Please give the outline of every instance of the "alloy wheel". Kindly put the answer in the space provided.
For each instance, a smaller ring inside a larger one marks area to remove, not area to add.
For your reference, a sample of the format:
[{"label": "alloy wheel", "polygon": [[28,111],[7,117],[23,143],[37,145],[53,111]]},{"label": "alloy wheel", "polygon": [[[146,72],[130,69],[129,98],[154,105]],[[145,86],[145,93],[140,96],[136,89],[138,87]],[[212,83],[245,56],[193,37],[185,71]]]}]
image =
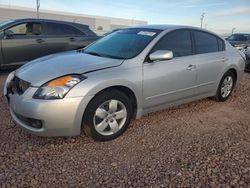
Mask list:
[{"label": "alloy wheel", "polygon": [[226,76],[224,80],[221,87],[221,96],[224,98],[228,97],[230,94],[233,88],[233,80],[232,76]]},{"label": "alloy wheel", "polygon": [[127,119],[127,110],[125,106],[122,102],[118,100],[113,99],[108,101],[107,101],[102,104],[96,109],[95,114],[93,120],[94,126],[96,130],[99,134],[107,136],[112,135],[116,133],[120,130],[121,130],[125,123]]}]

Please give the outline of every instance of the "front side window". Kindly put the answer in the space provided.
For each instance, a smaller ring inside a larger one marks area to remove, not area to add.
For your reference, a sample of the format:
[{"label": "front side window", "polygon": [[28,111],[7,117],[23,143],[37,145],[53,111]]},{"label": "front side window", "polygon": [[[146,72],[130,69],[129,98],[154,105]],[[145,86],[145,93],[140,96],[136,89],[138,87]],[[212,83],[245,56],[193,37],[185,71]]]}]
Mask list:
[{"label": "front side window", "polygon": [[218,52],[218,48],[217,37],[208,33],[199,31],[194,31],[195,44],[196,48],[196,54],[210,53],[214,52]]},{"label": "front side window", "polygon": [[36,23],[30,22],[28,23],[23,23],[12,27],[6,30],[7,33],[14,35],[41,35],[42,33],[42,27],[40,23]]},{"label": "front side window", "polygon": [[0,30],[1,30],[3,26],[4,28],[4,26],[13,22],[15,21],[11,20],[6,20],[8,21],[4,21],[0,22]]},{"label": "front side window", "polygon": [[167,34],[161,39],[160,40],[153,49],[152,52],[154,52],[158,50],[169,50],[173,52],[174,57],[178,57],[192,55],[192,45],[190,31],[188,30],[175,30],[177,31],[173,31]]},{"label": "front side window", "polygon": [[144,48],[162,31],[160,30],[155,29],[135,28],[132,28],[128,29],[123,29],[112,33],[100,39],[96,42],[91,45],[84,50],[84,53],[92,54],[93,55],[113,58],[122,59],[129,59],[134,57],[144,50]]}]

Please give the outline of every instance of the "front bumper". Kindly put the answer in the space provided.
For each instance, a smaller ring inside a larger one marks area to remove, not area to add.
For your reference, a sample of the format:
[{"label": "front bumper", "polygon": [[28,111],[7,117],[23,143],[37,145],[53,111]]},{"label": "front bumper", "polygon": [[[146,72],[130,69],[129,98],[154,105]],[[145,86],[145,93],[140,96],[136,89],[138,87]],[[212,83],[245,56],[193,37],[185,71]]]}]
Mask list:
[{"label": "front bumper", "polygon": [[[43,136],[72,136],[79,135],[81,132],[82,117],[85,109],[92,97],[91,96],[81,97],[68,98],[53,100],[45,100],[33,99],[32,97],[35,92],[38,88],[30,87],[25,92],[23,95],[16,94],[6,94],[9,99],[10,112],[13,119],[17,125],[29,132],[36,135]],[[40,128],[36,128],[32,126],[26,121],[23,120],[26,119],[37,120],[42,123]]]}]

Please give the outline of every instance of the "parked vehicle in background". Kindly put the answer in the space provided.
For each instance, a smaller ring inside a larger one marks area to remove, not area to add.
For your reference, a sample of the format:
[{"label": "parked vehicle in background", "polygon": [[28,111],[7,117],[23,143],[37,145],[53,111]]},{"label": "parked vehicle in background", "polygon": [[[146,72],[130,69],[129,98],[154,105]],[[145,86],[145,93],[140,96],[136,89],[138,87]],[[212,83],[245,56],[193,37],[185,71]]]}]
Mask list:
[{"label": "parked vehicle in background", "polygon": [[122,29],[105,36],[83,50],[51,55],[33,61],[25,65],[14,72],[10,73],[5,83],[4,94],[9,100],[11,116],[18,125],[32,133],[43,136],[68,136],[79,135],[83,129],[87,134],[96,140],[108,140],[116,138],[126,130],[132,118],[140,118],[142,115],[176,105],[212,96],[217,101],[226,101],[230,96],[236,84],[242,76],[245,66],[245,61],[238,51],[217,35],[198,28],[181,26],[157,25],[148,25]]},{"label": "parked vehicle in background", "polygon": [[250,72],[250,47],[247,47],[246,52],[246,65],[245,70],[249,72]]},{"label": "parked vehicle in background", "polygon": [[13,66],[20,65],[37,58],[54,53],[73,50],[85,47],[86,46],[94,41],[98,38],[96,34],[88,28],[89,26],[77,23],[60,21],[53,20],[37,19],[20,19],[10,20],[0,23],[0,69],[7,67]]},{"label": "parked vehicle in background", "polygon": [[236,33],[237,34],[233,34],[227,38],[226,39],[230,44],[240,50],[242,49],[246,49],[246,46],[247,48],[250,44],[250,34],[246,34]]},{"label": "parked vehicle in background", "polygon": [[248,52],[248,49],[246,48],[250,47],[250,34],[244,33],[236,33],[234,34],[233,34],[227,38],[226,39],[229,43],[240,51],[244,53],[246,57],[246,70],[249,70],[250,69],[249,66],[250,66],[249,63],[250,56]]}]

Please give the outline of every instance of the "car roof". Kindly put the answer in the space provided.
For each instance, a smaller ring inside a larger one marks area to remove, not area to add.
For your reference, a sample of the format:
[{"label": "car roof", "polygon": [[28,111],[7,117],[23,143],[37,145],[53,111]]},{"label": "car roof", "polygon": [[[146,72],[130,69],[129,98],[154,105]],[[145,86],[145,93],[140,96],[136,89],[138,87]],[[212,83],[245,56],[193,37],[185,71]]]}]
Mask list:
[{"label": "car roof", "polygon": [[[208,30],[197,27],[192,26],[178,25],[141,25],[143,26],[128,27],[131,28],[146,29],[154,29],[163,31],[168,30],[183,29],[190,29],[197,30],[205,32],[210,33],[217,36],[217,37],[222,38],[217,34]],[[124,29],[126,29],[125,27]]]},{"label": "car roof", "polygon": [[193,29],[207,31],[207,30],[196,27],[191,26],[179,25],[141,25],[143,26],[128,27],[131,28],[138,28],[153,29],[163,30],[176,29],[186,28]]},{"label": "car roof", "polygon": [[250,35],[250,33],[233,33],[233,35]]},{"label": "car roof", "polygon": [[83,24],[74,22],[66,21],[56,20],[48,19],[32,18],[19,18],[17,19],[13,19],[10,21],[15,22],[25,21],[23,22],[28,21],[34,21],[49,22],[61,23],[70,24],[74,24],[78,25],[78,24],[88,27],[90,26]]},{"label": "car roof", "polygon": [[19,19],[14,19],[10,20],[4,25],[0,29],[0,30],[2,29],[9,28],[7,27],[11,26],[16,23],[25,22],[47,22],[58,23],[70,25],[75,27],[82,31],[85,31],[83,32],[89,34],[87,35],[97,36],[91,29],[90,31],[89,25],[81,24],[81,23],[65,21],[57,20],[47,19],[31,18],[17,18]]}]

